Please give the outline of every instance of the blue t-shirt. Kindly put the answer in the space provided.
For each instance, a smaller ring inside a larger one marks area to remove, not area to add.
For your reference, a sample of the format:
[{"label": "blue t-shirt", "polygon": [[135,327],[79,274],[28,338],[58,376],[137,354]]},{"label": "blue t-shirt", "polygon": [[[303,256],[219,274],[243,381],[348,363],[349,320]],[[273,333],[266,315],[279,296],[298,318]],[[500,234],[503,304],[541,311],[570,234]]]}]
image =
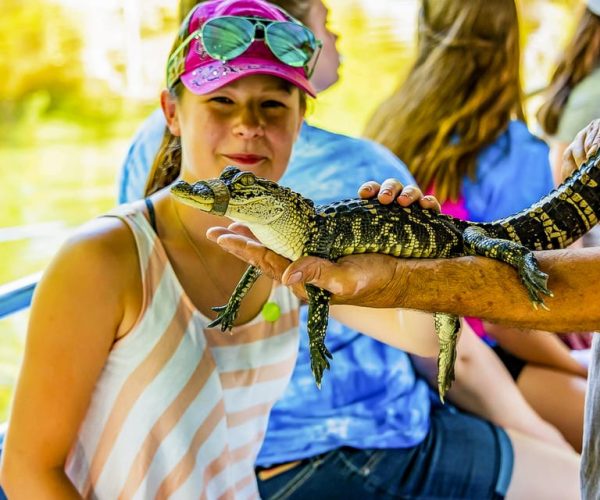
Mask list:
[{"label": "blue t-shirt", "polygon": [[549,159],[549,149],[545,142],[533,135],[522,121],[515,120],[510,122],[506,131],[498,137],[494,143],[482,150],[478,156],[476,170],[476,179],[465,178],[463,182],[462,193],[469,220],[480,222],[492,221],[518,212],[528,207],[553,190],[552,174]]},{"label": "blue t-shirt", "polygon": [[[306,321],[306,307],[301,310],[301,337],[299,357],[288,388],[272,410],[265,440],[256,464],[264,465],[289,461],[311,456],[346,445],[361,448],[392,448],[413,446],[422,441],[429,429],[430,404],[427,383],[416,375],[407,354],[348,328],[330,318],[326,344],[334,357],[331,370],[325,373],[321,391],[317,390],[310,368]],[[357,196],[357,189],[362,182],[395,177],[405,183],[415,183],[404,165],[387,149],[371,141],[339,135],[304,124],[294,148],[288,169],[280,182],[320,204]],[[155,112],[138,133],[125,161],[119,191],[119,202],[130,201],[141,197],[152,158],[158,149],[164,130],[164,119]]]}]

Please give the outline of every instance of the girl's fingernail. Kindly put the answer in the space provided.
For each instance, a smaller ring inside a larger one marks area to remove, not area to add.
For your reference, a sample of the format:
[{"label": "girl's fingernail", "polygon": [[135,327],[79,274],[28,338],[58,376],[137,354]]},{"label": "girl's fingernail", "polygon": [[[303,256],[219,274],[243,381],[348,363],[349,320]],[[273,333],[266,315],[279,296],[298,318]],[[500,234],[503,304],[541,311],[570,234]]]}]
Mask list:
[{"label": "girl's fingernail", "polygon": [[301,281],[303,276],[302,274],[303,273],[298,271],[291,274],[287,279],[285,284],[289,285],[297,283]]}]

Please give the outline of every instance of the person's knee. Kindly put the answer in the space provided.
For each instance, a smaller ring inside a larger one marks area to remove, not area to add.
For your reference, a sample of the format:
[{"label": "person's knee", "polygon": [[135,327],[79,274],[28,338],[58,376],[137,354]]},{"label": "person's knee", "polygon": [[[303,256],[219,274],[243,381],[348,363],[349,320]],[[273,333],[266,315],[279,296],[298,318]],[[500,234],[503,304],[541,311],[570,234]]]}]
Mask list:
[{"label": "person's knee", "polygon": [[569,447],[558,447],[514,431],[508,431],[514,449],[514,462],[513,473],[506,499],[532,498],[559,499],[579,499],[579,476],[580,456]]}]

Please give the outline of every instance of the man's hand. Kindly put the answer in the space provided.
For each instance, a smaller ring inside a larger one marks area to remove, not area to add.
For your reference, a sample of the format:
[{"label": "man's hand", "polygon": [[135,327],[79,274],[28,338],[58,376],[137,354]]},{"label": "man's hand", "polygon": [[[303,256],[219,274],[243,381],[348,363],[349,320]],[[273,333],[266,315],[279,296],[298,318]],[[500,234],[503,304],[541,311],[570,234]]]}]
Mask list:
[{"label": "man's hand", "polygon": [[391,204],[394,200],[401,206],[406,207],[418,200],[421,208],[432,209],[440,213],[440,204],[432,195],[424,196],[418,187],[411,185],[404,187],[400,181],[396,179],[387,179],[381,185],[374,181],[367,182],[361,185],[358,191],[359,196],[364,199],[372,198],[376,196],[381,204]]},{"label": "man's hand", "polygon": [[[335,263],[315,257],[304,257],[293,263],[263,246],[243,224],[233,223],[228,228],[215,227],[208,230],[207,237],[216,242],[225,250],[245,261],[260,268],[264,274],[293,288],[294,293],[300,297],[305,299],[304,284],[309,283],[328,290],[334,294],[333,303],[359,304],[365,306],[385,307],[389,297],[390,304],[396,299],[404,281],[397,273],[397,258],[378,254],[346,256]],[[418,201],[421,207],[439,211],[439,203],[432,196],[424,197],[419,189],[413,186],[404,187],[400,182],[394,179],[389,179],[380,185],[375,182],[364,183],[359,190],[359,195],[363,198],[371,198],[377,196],[380,202],[388,204],[396,200],[402,207]]]},{"label": "man's hand", "polygon": [[[263,274],[277,281],[282,281],[282,275],[292,261],[270,250],[260,243],[252,233],[245,225],[238,223],[232,223],[226,228],[220,226],[209,228],[206,234],[208,238],[220,245],[223,249],[244,261],[261,269]],[[299,284],[293,287],[293,292],[301,298],[306,299],[303,285]]]},{"label": "man's hand", "polygon": [[573,141],[566,149],[563,156],[562,173],[562,179],[565,180],[573,171],[577,169],[588,159],[600,149],[600,119],[595,119],[588,126],[579,132]]}]

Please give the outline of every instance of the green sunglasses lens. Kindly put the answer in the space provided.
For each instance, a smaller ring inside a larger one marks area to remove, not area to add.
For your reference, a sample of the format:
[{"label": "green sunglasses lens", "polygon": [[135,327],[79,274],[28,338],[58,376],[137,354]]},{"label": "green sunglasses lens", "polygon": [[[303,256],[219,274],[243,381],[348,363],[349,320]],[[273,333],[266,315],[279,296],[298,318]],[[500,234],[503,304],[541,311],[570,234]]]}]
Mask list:
[{"label": "green sunglasses lens", "polygon": [[231,16],[227,17],[215,18],[205,23],[202,29],[202,42],[204,49],[211,57],[224,61],[233,59],[245,52],[254,40],[254,25],[249,21],[245,19]]},{"label": "green sunglasses lens", "polygon": [[305,65],[309,62],[315,51],[315,39],[311,32],[303,26],[289,22],[277,22],[268,26],[266,32],[266,42],[275,55],[283,62],[294,67],[301,67]]}]

